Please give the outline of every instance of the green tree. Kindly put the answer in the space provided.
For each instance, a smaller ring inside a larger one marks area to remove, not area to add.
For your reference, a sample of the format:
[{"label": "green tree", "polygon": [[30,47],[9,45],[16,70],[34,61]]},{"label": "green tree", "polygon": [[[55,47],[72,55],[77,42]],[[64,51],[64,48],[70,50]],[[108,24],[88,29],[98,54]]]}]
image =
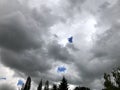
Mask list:
[{"label": "green tree", "polygon": [[38,86],[37,90],[42,90],[42,78]]},{"label": "green tree", "polygon": [[49,83],[48,79],[45,83],[45,85],[44,90],[49,90]]},{"label": "green tree", "polygon": [[57,85],[55,84],[53,84],[52,90],[58,90],[57,87]]},{"label": "green tree", "polygon": [[104,76],[104,81],[105,79],[104,86],[105,88],[102,90],[120,90],[120,68],[116,68],[118,69],[115,69],[110,73],[109,74],[105,73]]},{"label": "green tree", "polygon": [[59,86],[59,90],[68,90],[68,83],[65,77],[63,75],[63,78]]},{"label": "green tree", "polygon": [[28,77],[23,90],[30,90],[31,84],[31,77],[30,76]]}]

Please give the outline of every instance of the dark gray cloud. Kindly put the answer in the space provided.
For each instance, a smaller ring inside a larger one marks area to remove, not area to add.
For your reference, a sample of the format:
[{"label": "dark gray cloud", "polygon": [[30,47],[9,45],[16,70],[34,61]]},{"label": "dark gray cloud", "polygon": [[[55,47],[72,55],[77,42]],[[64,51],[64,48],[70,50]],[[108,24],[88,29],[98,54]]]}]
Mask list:
[{"label": "dark gray cloud", "polygon": [[71,13],[74,13],[72,12],[76,13],[81,11],[81,7],[84,3],[86,0],[68,0],[69,6],[69,10],[68,8],[69,14],[70,15],[75,15]]},{"label": "dark gray cloud", "polygon": [[82,12],[81,8],[84,3],[86,0],[67,0],[63,1],[59,1],[60,6],[59,4],[57,7],[57,5],[54,7],[52,8],[54,8],[53,11],[56,15],[56,12],[58,14],[57,17],[58,15],[60,19],[61,17],[61,21],[65,22],[69,19],[71,19],[75,17],[76,13],[79,14]]},{"label": "dark gray cloud", "polygon": [[[29,75],[33,77],[44,77],[48,78],[48,72],[52,67],[52,62],[57,61],[63,62],[66,63],[71,62],[73,58],[67,50],[67,48],[63,47],[60,45],[59,45],[57,41],[53,41],[49,39],[50,35],[49,29],[54,23],[58,21],[58,20],[54,18],[57,16],[52,15],[50,9],[44,6],[41,11],[37,11],[37,9],[30,9],[21,4],[20,3],[13,0],[12,3],[13,4],[8,4],[6,0],[3,7],[3,8],[0,9],[6,13],[3,14],[5,15],[1,17],[0,22],[0,37],[1,57],[1,62],[6,66],[10,68],[16,72],[16,73],[21,72],[20,75],[24,77],[23,73],[26,75]],[[4,8],[8,6],[5,5],[9,5],[8,7],[13,7],[9,9],[11,10]],[[18,6],[15,5],[18,4]]]},{"label": "dark gray cloud", "polygon": [[0,84],[0,90],[16,90],[16,88],[8,84]]},{"label": "dark gray cloud", "polygon": [[101,12],[98,12],[99,18],[97,26],[101,28],[97,30],[101,30],[96,32],[96,38],[92,47],[91,52],[94,55],[90,58],[88,65],[87,63],[86,67],[80,67],[82,71],[82,74],[83,78],[87,78],[87,77],[89,78],[84,81],[89,80],[85,83],[93,81],[94,82],[93,80],[99,79],[104,76],[103,75],[104,72],[109,72],[115,67],[119,66],[120,63],[119,58],[120,55],[118,54],[120,53],[119,46],[120,40],[119,42],[120,35],[119,31],[120,27],[119,18],[119,2],[120,4],[119,0],[116,4],[112,5],[110,4],[112,3],[105,2],[101,7],[100,5]]},{"label": "dark gray cloud", "polygon": [[2,62],[6,65],[12,68],[13,69],[19,70],[25,73],[26,74],[30,74],[32,70],[32,73],[36,72],[34,73],[38,72],[36,71],[44,72],[49,69],[50,69],[49,62],[46,57],[41,54],[43,53],[38,53],[41,55],[36,55],[37,52],[36,51],[32,53],[32,51],[27,51],[20,53],[13,52],[8,50],[2,50],[1,53]]},{"label": "dark gray cloud", "polygon": [[[12,68],[14,70],[22,72],[26,74],[27,75],[35,76],[39,72],[45,72],[50,68],[49,61],[46,61],[48,58],[45,57],[44,50],[42,53],[42,46],[45,42],[43,41],[44,37],[47,33],[47,31],[45,34],[46,29],[48,29],[49,25],[46,25],[49,23],[45,23],[46,26],[42,26],[38,24],[42,24],[42,21],[36,21],[35,18],[33,18],[32,14],[36,13],[34,12],[18,2],[13,0],[11,4],[8,4],[7,0],[2,4],[5,5],[1,8],[4,13],[5,11],[4,16],[1,17],[0,22],[0,38],[1,56],[1,62],[8,67]],[[11,7],[10,10],[6,8],[4,8],[8,6],[9,7]],[[49,13],[48,11],[47,13]],[[36,17],[35,15],[34,17]],[[42,16],[41,18],[43,18]],[[29,67],[30,66],[32,67]],[[32,72],[34,73],[31,73]]]},{"label": "dark gray cloud", "polygon": [[[119,56],[120,50],[119,51],[120,46],[119,48],[120,39],[119,41],[120,36],[119,29],[120,29],[119,24],[120,26],[119,19],[119,0],[117,3],[112,6],[111,5],[110,7],[111,3],[109,3],[109,6],[108,3],[104,3],[103,6],[106,5],[108,6],[103,7],[100,7],[102,10],[99,18],[101,18],[97,21],[99,21],[98,26],[99,27],[101,28],[102,27],[106,27],[101,29],[100,33],[99,30],[96,34],[96,38],[94,42],[94,44],[91,51],[92,51],[93,55],[92,59],[91,60],[88,65],[90,67],[85,70],[82,72],[87,71],[84,76],[86,77],[86,75],[90,77],[88,78],[94,78],[92,79],[99,78],[104,75],[102,74],[105,72],[109,72],[115,67],[119,66],[120,63],[119,58],[120,54]],[[96,67],[98,68],[95,68]]]},{"label": "dark gray cloud", "polygon": [[19,51],[27,49],[37,48],[41,46],[39,42],[38,43],[36,39],[35,36],[32,35],[34,31],[35,30],[29,30],[31,29],[28,24],[21,20],[24,20],[24,16],[21,13],[17,12],[19,13],[15,12],[17,13],[11,15],[4,19],[4,17],[0,22],[0,43],[1,47],[14,50],[15,51]]},{"label": "dark gray cloud", "polygon": [[[98,78],[99,80],[103,77],[103,73],[105,72],[109,72],[115,67],[119,66],[120,63],[119,58],[120,55],[118,54],[120,53],[119,48],[119,42],[120,35],[119,31],[120,27],[119,18],[119,3],[120,3],[119,1],[113,4],[106,2],[99,8],[102,9],[101,12],[96,12],[98,16],[97,15],[97,19],[99,17],[98,23],[97,24],[100,29],[99,28],[96,32],[96,37],[94,41],[93,39],[93,44],[90,54],[91,52],[91,57],[87,59],[88,61],[89,62],[83,65],[79,66],[81,64],[78,64],[79,69],[81,69],[83,79],[85,83],[89,85],[90,82],[93,82],[97,80]],[[98,90],[103,86],[96,88]],[[85,55],[89,55],[89,52],[88,54]]]},{"label": "dark gray cloud", "polygon": [[72,44],[68,44],[65,46],[74,51],[79,51],[79,48],[77,48]]},{"label": "dark gray cloud", "polygon": [[49,44],[48,47],[48,51],[49,57],[51,57],[55,59],[56,60],[60,60],[64,62],[66,61],[69,62],[73,61],[73,57],[69,52],[67,49],[67,48],[57,44],[56,42],[53,42]]},{"label": "dark gray cloud", "polygon": [[120,46],[119,48],[120,39],[119,41],[120,35],[119,37],[120,32],[119,34],[119,28],[120,30],[119,24],[117,25],[118,24],[114,25],[109,29],[102,34],[102,38],[101,35],[99,39],[96,43],[96,47],[95,45],[93,52],[96,53],[94,55],[95,57],[101,59],[99,60],[103,60],[110,61],[107,63],[111,62],[115,65],[119,65],[119,60],[120,54],[119,56],[120,49],[119,51]]},{"label": "dark gray cloud", "polygon": [[[120,57],[119,52],[120,52],[119,49],[120,48],[119,45],[120,42],[119,37],[120,37],[119,33],[120,35],[119,31],[120,27],[119,24],[120,26],[119,17],[119,10],[120,12],[119,6],[120,2],[118,1],[116,4],[111,7],[109,7],[102,13],[101,18],[106,18],[101,20],[103,21],[100,21],[101,23],[103,22],[103,25],[105,23],[105,25],[109,26],[107,30],[106,30],[101,34],[97,36],[97,40],[94,48],[93,51],[95,53],[95,57],[108,60],[110,61],[114,61],[116,65],[117,63],[115,61],[119,62],[119,55]],[[105,19],[105,22],[104,21]]]},{"label": "dark gray cloud", "polygon": [[[59,21],[60,18],[53,14],[52,15],[52,10],[49,8],[45,6],[41,6],[40,8],[41,10],[40,11],[34,8],[32,11],[32,17],[37,21],[39,21],[37,23],[42,27],[47,28],[51,26],[55,23]],[[43,29],[43,31],[44,31],[44,30]]]}]

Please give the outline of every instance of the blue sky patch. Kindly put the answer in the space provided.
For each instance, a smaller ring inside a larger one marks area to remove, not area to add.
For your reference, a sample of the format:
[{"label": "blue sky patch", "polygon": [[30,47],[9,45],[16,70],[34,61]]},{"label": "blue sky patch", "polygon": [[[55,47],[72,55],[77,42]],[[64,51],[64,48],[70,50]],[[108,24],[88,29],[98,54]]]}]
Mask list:
[{"label": "blue sky patch", "polygon": [[17,87],[19,85],[21,86],[25,83],[21,80],[18,80]]},{"label": "blue sky patch", "polygon": [[73,43],[73,38],[72,35],[69,39],[68,37],[68,42],[71,43]]},{"label": "blue sky patch", "polygon": [[57,68],[57,72],[65,72],[66,70],[67,69],[63,66],[61,66]]}]

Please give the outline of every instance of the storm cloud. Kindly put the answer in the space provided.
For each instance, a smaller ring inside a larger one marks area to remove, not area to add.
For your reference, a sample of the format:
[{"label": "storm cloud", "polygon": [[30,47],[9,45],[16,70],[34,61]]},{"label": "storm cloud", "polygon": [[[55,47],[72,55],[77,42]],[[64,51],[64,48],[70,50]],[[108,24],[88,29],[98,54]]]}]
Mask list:
[{"label": "storm cloud", "polygon": [[[49,29],[50,27],[54,22],[53,19],[51,22],[52,15],[50,17],[50,11],[47,7],[43,7],[43,10],[41,14],[41,12],[37,12],[37,10],[33,9],[30,10],[28,7],[26,7],[18,2],[14,1],[13,0],[13,4],[9,4],[10,6],[8,7],[14,7],[9,10],[10,9],[3,8],[2,12],[3,11],[6,12],[4,16],[1,18],[0,25],[0,36],[1,56],[1,62],[8,67],[9,67],[17,72],[19,71],[22,72],[27,75],[35,76],[39,76],[40,73],[44,73],[51,69],[52,65],[51,61],[52,62],[53,62],[57,60],[62,62],[65,60],[69,61],[73,58],[72,57],[69,53],[65,47],[60,46],[57,42],[58,41],[53,41],[48,38],[48,36],[50,37]],[[6,5],[7,1],[4,3],[2,4]],[[14,11],[14,8],[18,8],[16,9]],[[55,42],[54,44],[50,42]],[[18,6],[15,5],[18,4]],[[24,10],[23,7],[25,8]],[[45,18],[47,17],[48,19]]]},{"label": "storm cloud", "polygon": [[[1,0],[0,3],[0,57],[1,57],[0,61],[3,66],[9,68],[14,72],[14,76],[22,78],[26,78],[26,76],[31,76],[36,84],[38,83],[40,78],[47,79],[52,83],[57,82],[61,79],[62,75],[56,72],[56,67],[63,65],[67,68],[65,75],[69,80],[69,84],[78,85],[88,86],[94,90],[99,90],[103,88],[102,79],[104,72],[108,72],[120,64],[119,57],[120,50],[119,49],[120,40],[119,39],[120,35],[119,31],[120,27],[119,12],[120,11],[119,7],[120,1],[114,1],[114,2],[106,0],[104,1],[102,0],[97,2],[94,0],[68,0],[62,1],[58,0],[54,1],[50,0],[45,0],[45,2],[35,0],[29,1],[29,0],[25,2],[21,0],[11,0],[11,3],[9,3],[9,0]],[[69,44],[66,40],[71,34],[74,38],[73,44]],[[3,90],[10,90],[8,89],[14,90],[13,87],[7,89],[7,86],[0,84],[0,89]],[[93,2],[96,4],[91,6],[91,2]],[[95,86],[96,82],[98,84]]]},{"label": "storm cloud", "polygon": [[8,84],[7,85],[5,84],[1,84],[0,86],[0,90],[16,90],[15,87],[12,86]]}]

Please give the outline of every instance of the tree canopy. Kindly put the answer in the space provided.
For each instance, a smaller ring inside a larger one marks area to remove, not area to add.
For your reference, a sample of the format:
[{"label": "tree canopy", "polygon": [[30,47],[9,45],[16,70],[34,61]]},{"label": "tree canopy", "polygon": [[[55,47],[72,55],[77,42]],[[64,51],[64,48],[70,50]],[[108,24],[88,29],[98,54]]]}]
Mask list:
[{"label": "tree canopy", "polygon": [[111,73],[105,73],[104,76],[104,81],[105,79],[104,86],[105,88],[102,90],[120,90],[120,68],[116,68],[118,69],[114,69]]}]

